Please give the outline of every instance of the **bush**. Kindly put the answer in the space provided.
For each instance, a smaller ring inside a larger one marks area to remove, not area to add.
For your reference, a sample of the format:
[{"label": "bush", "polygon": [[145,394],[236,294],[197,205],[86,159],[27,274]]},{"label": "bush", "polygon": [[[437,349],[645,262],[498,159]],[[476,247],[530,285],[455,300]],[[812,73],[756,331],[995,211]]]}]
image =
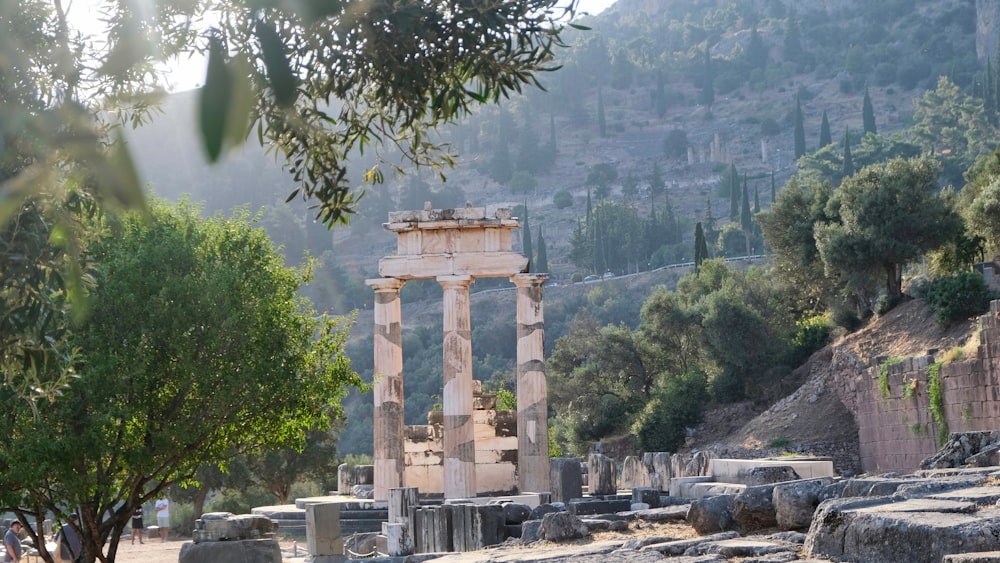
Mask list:
[{"label": "bush", "polygon": [[700,422],[704,405],[709,399],[705,375],[698,373],[690,373],[671,377],[657,391],[633,424],[632,431],[644,452],[674,452],[685,443],[686,428]]},{"label": "bush", "polygon": [[564,190],[559,190],[554,194],[553,199],[553,203],[557,209],[564,209],[573,206],[573,197],[568,191]]},{"label": "bush", "polygon": [[961,272],[956,274],[931,281],[926,290],[926,299],[939,326],[946,327],[951,324],[986,312],[993,296],[992,292],[986,285],[982,275],[977,272]]},{"label": "bush", "polygon": [[818,315],[798,321],[790,340],[790,349],[787,363],[792,366],[799,366],[815,352],[827,344],[832,330],[830,319],[825,315]]}]

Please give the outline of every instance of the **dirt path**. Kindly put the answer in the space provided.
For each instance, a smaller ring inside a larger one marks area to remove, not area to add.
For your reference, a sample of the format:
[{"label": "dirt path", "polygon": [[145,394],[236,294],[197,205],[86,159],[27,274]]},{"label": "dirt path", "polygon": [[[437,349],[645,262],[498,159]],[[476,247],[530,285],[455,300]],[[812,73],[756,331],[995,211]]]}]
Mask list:
[{"label": "dirt path", "polygon": [[[144,544],[131,544],[128,540],[119,545],[115,560],[116,563],[177,563],[182,546],[192,540],[189,539],[176,539],[165,542],[147,540]],[[291,541],[281,541],[280,544],[284,563],[292,563],[304,561],[304,557],[307,553],[304,542],[298,542],[296,556],[296,543]]]}]

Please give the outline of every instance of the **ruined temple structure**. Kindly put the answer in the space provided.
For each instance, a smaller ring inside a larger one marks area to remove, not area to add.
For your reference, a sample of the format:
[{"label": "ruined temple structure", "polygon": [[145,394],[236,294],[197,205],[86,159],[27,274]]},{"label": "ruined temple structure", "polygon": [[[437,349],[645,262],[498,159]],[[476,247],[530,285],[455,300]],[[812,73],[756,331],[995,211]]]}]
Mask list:
[{"label": "ruined temple structure", "polygon": [[380,278],[365,281],[375,291],[374,390],[374,499],[388,500],[389,489],[410,486],[405,481],[402,339],[400,290],[408,279],[436,279],[443,287],[443,493],[445,499],[472,498],[478,494],[477,484],[469,288],[477,277],[509,277],[517,290],[517,487],[520,492],[548,491],[550,482],[546,412],[547,393],[543,348],[544,339],[542,286],[548,275],[525,273],[529,259],[512,250],[513,232],[520,225],[507,209],[499,209],[490,217],[484,208],[432,209],[428,203],[423,210],[390,213],[384,228],[397,234],[397,254],[379,260]]}]

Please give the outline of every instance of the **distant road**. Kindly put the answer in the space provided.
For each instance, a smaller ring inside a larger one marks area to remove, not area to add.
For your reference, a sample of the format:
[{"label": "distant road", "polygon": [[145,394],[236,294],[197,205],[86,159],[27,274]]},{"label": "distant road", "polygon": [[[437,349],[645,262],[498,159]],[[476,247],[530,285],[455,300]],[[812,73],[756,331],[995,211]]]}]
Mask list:
[{"label": "distant road", "polygon": [[[662,271],[683,268],[694,268],[694,262],[684,262],[664,266],[651,270],[632,273],[611,277],[598,277],[598,279],[587,281],[581,281],[567,284],[551,285],[543,286],[548,290],[557,289],[561,287],[568,287],[577,286],[583,284],[593,284],[617,280],[627,279],[633,277],[654,273]],[[752,261],[762,259],[766,259],[767,255],[751,255],[747,256],[726,258],[724,259],[726,263]],[[471,294],[484,294],[496,292],[510,291],[517,288],[512,285],[507,287],[488,289],[477,291],[472,291]]]}]

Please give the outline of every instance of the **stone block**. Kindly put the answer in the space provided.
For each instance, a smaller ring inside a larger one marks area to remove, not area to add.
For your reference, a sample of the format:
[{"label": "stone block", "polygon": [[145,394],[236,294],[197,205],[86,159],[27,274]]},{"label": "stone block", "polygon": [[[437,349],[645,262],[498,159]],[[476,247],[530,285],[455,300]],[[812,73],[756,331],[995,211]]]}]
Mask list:
[{"label": "stone block", "polygon": [[658,508],[660,505],[660,491],[657,489],[649,487],[632,488],[632,503],[643,503],[648,505],[647,508]]},{"label": "stone block", "polygon": [[617,472],[614,460],[602,454],[589,454],[587,462],[588,468],[588,491],[591,496],[611,495],[617,493]]},{"label": "stone block", "polygon": [[552,458],[550,462],[550,473],[552,500],[556,502],[566,502],[574,498],[582,497],[582,475],[580,462],[575,458]]},{"label": "stone block", "polygon": [[807,529],[811,524],[815,510],[821,501],[820,497],[827,486],[833,481],[829,478],[808,480],[779,484],[774,487],[772,499],[775,510],[777,527],[783,530],[790,530]]},{"label": "stone block", "polygon": [[520,524],[529,519],[531,515],[531,509],[528,505],[517,503],[508,503],[503,505],[504,513],[505,523],[509,525]]},{"label": "stone block", "polygon": [[281,549],[276,539],[255,539],[253,540],[219,541],[209,541],[198,543],[185,543],[181,548],[178,558],[178,563],[282,563]]},{"label": "stone block", "polygon": [[544,516],[542,520],[542,536],[549,541],[560,541],[583,538],[591,533],[583,522],[576,516],[567,512],[556,512]]},{"label": "stone block", "polygon": [[732,530],[734,528],[733,509],[735,495],[721,495],[692,501],[687,517],[687,522],[701,535]]},{"label": "stone block", "polygon": [[374,485],[374,465],[359,465],[355,467],[355,485]]},{"label": "stone block", "polygon": [[309,553],[314,556],[331,555],[344,555],[344,543],[341,531],[340,520],[341,504],[330,502],[328,503],[314,503],[306,506],[306,522],[307,542]]},{"label": "stone block", "polygon": [[453,505],[443,505],[430,507],[421,507],[413,509],[413,526],[414,548],[415,553],[432,553],[453,551],[452,534],[452,515]]},{"label": "stone block", "polygon": [[195,529],[193,533],[193,542],[256,539],[271,537],[278,527],[269,517],[251,514],[238,516],[227,512],[204,513],[195,523]]}]

